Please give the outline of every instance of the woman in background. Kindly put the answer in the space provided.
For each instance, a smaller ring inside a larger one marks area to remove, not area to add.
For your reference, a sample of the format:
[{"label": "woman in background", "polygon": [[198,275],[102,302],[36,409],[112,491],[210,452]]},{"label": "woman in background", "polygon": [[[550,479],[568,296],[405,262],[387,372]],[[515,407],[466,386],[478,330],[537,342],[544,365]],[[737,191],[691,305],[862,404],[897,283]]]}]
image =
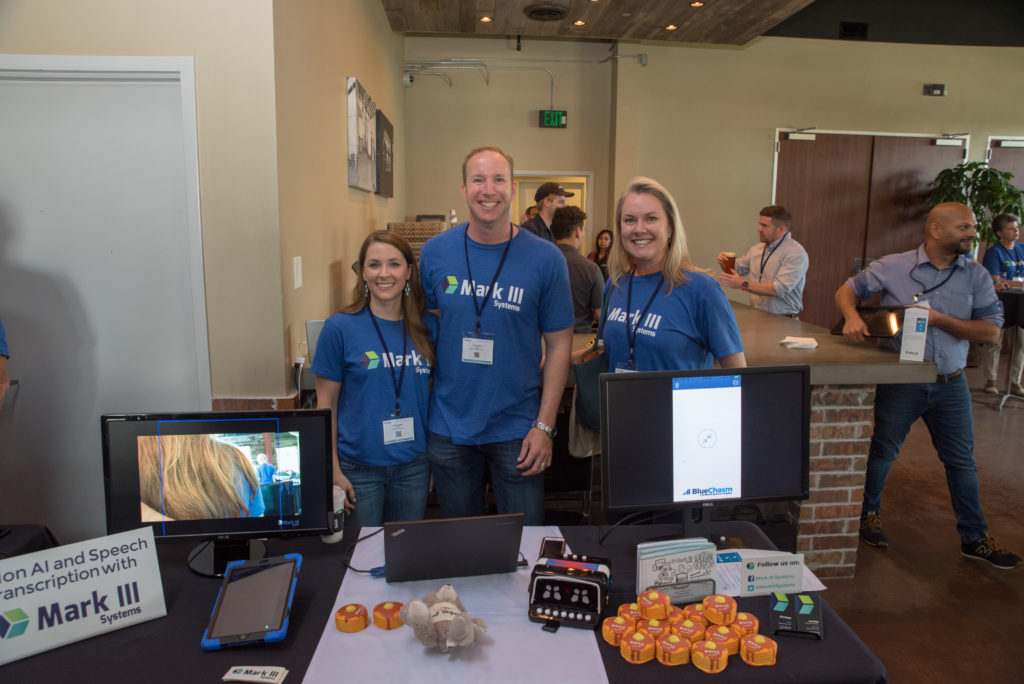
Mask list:
[{"label": "woman in background", "polygon": [[246,456],[235,446],[215,440],[210,434],[194,434],[139,437],[138,445],[142,522],[158,520],[189,520],[223,518],[258,517],[264,513],[265,506],[253,466]]},{"label": "woman in background", "polygon": [[615,371],[649,371],[711,368],[715,360],[724,368],[746,366],[736,319],[720,284],[690,261],[685,234],[675,201],[665,188],[652,179],[639,177],[631,181],[617,204],[615,224],[617,235],[609,257],[610,277],[605,290],[605,308],[608,312],[603,333],[604,349],[608,357],[609,369]]},{"label": "woman in background", "polygon": [[599,232],[595,240],[595,249],[589,254],[587,258],[596,263],[601,269],[603,277],[607,282],[609,274],[607,263],[613,241],[613,234],[611,230],[605,229]]},{"label": "woman in background", "polygon": [[424,312],[422,286],[411,247],[400,235],[380,230],[368,235],[361,248],[358,262],[361,278],[354,290],[352,303],[326,320],[318,342],[311,370],[316,377],[317,406],[332,410],[334,433],[333,483],[346,492],[346,527],[380,526],[385,521],[422,519],[425,510],[429,479],[429,464],[426,457],[426,421],[431,372],[435,362],[432,340],[436,338],[437,318]]}]

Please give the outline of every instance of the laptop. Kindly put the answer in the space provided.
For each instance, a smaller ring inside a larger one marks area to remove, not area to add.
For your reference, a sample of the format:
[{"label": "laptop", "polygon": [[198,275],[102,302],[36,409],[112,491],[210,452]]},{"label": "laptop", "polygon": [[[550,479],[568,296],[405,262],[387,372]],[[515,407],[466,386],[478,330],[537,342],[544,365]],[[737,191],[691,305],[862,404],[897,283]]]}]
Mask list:
[{"label": "laptop", "polygon": [[[886,338],[892,338],[898,334],[902,326],[905,307],[899,306],[858,306],[857,311],[867,325],[869,334],[873,337]],[[845,318],[841,318],[839,322],[832,328],[831,333],[835,335],[842,335],[845,322]]]},{"label": "laptop", "polygon": [[386,578],[387,583],[512,572],[517,570],[524,519],[523,513],[498,515],[383,523]]}]

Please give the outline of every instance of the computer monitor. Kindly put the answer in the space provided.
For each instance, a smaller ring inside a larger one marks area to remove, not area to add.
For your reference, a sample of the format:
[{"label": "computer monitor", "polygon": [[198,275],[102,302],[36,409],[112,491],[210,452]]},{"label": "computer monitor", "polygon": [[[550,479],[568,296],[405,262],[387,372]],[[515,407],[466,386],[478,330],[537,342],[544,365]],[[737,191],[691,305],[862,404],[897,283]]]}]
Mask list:
[{"label": "computer monitor", "polygon": [[194,538],[204,540],[190,556],[190,567],[199,574],[219,576],[229,560],[259,558],[264,546],[251,540],[301,534],[322,534],[328,531],[332,497],[330,410],[165,413],[102,415],[101,425],[108,534],[152,525],[157,540]]},{"label": "computer monitor", "polygon": [[706,536],[710,516],[703,510],[716,503],[739,503],[805,499],[808,495],[810,400],[809,367],[789,366],[606,374],[600,377],[602,448],[602,500],[605,511],[683,509],[684,536]]}]

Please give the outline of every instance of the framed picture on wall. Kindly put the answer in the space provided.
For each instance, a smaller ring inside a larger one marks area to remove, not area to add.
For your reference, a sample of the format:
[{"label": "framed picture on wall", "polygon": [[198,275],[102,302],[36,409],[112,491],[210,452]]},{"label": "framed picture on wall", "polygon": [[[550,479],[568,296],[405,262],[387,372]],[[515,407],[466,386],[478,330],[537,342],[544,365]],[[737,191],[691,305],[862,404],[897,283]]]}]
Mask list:
[{"label": "framed picture on wall", "polygon": [[375,193],[377,186],[377,168],[375,158],[377,154],[377,141],[376,105],[355,77],[347,77],[348,175],[348,186]]},{"label": "framed picture on wall", "polygon": [[393,173],[394,133],[393,126],[379,108],[376,112],[376,142],[377,146],[376,155],[376,193],[385,197],[393,197]]}]

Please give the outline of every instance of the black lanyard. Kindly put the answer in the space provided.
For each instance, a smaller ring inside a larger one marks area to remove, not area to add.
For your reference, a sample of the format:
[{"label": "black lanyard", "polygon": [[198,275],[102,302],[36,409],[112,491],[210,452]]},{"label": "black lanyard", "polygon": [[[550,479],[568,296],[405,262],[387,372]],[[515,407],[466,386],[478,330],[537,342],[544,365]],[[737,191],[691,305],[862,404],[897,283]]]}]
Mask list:
[{"label": "black lanyard", "polygon": [[407,332],[403,316],[402,322],[402,331],[403,347],[401,369],[396,376],[394,359],[390,355],[386,342],[376,319],[368,304],[367,310],[382,344],[387,360],[386,365],[388,365],[390,370],[395,390],[395,415],[400,417],[400,393],[404,378],[404,373],[406,366],[407,340]]},{"label": "black lanyard", "polygon": [[464,234],[464,244],[467,272],[470,282],[474,305],[476,312],[476,335],[480,334],[482,312],[490,298],[492,294],[501,272],[510,248],[513,237],[514,226],[510,221],[510,237],[506,244],[493,279],[482,304],[478,302],[476,294],[476,289],[471,272],[468,245],[468,225]]},{"label": "black lanyard", "polygon": [[629,348],[629,367],[634,367],[636,332],[639,326],[646,315],[658,293],[660,292],[664,282],[664,275],[663,272],[644,309],[639,315],[634,323],[630,324],[629,317],[632,313],[631,304],[632,283],[635,275],[635,269],[631,272],[627,292],[627,312],[626,331]]},{"label": "black lanyard", "polygon": [[767,252],[768,245],[766,243],[762,253],[759,279],[764,278],[764,270],[766,265],[776,250],[780,247],[784,240],[788,237],[789,233],[787,232],[779,240],[775,246],[770,252]]},{"label": "black lanyard", "polygon": [[[939,288],[946,284],[948,282],[955,272],[957,267],[957,261],[955,258],[950,267],[950,272],[941,282],[926,289],[913,296],[913,302],[917,303],[922,296]],[[916,262],[914,267],[910,270],[909,277],[923,287],[924,287],[924,283],[916,278],[913,274],[915,269],[921,265],[920,262]]]}]

